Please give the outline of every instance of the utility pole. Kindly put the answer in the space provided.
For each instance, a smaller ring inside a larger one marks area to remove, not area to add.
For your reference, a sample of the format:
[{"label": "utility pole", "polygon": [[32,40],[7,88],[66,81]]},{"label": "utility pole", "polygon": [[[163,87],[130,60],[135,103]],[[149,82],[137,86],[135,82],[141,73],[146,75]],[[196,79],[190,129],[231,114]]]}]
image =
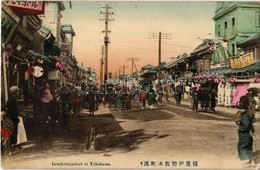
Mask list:
[{"label": "utility pole", "polygon": [[158,55],[158,68],[159,66],[158,75],[158,81],[160,84],[161,78],[161,39],[171,39],[172,37],[172,35],[170,34],[163,33],[159,32],[159,34],[157,33],[153,33],[148,37],[154,39],[159,39]]},{"label": "utility pole", "polygon": [[132,58],[132,74],[133,76],[133,72],[134,60],[132,56]]},{"label": "utility pole", "polygon": [[109,12],[109,9],[113,9],[107,5],[109,4],[107,4],[106,7],[101,7],[104,8],[105,8],[105,12],[103,12],[101,11],[100,13],[105,15],[105,19],[100,19],[105,21],[105,31],[102,32],[105,33],[104,41],[105,47],[105,63],[104,78],[104,82],[105,84],[108,78],[108,44],[110,43],[108,35],[111,31],[108,30],[108,25],[109,21],[114,21],[114,19],[109,19],[109,16],[114,14],[113,12]]},{"label": "utility pole", "polygon": [[123,65],[123,87],[125,83],[125,65]]},{"label": "utility pole", "polygon": [[119,79],[119,83],[120,81],[120,67],[119,70],[119,77],[118,75]]},{"label": "utility pole", "polygon": [[131,64],[132,70],[131,71],[133,75],[134,71],[134,67],[135,67],[135,71],[138,72],[138,70],[135,64],[135,61],[133,60],[138,59],[138,58],[133,59],[135,58],[134,57],[129,58],[126,60],[130,61],[131,59]]},{"label": "utility pole", "polygon": [[100,84],[103,85],[104,81],[103,67],[104,63],[104,47],[102,44],[101,55],[101,60],[100,58],[101,62],[100,75]]}]

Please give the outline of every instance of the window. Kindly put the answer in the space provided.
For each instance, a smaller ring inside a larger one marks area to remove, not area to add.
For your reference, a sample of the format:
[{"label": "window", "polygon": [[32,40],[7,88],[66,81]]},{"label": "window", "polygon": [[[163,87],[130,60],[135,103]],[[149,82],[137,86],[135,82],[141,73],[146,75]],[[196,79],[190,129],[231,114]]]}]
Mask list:
[{"label": "window", "polygon": [[232,56],[235,56],[235,44],[232,44]]},{"label": "window", "polygon": [[228,36],[227,35],[227,20],[224,24],[224,37]]},{"label": "window", "polygon": [[235,18],[232,18],[232,26],[235,26]]},{"label": "window", "polygon": [[220,23],[217,27],[217,32],[218,30],[217,34],[220,38]]},{"label": "window", "polygon": [[235,18],[232,18],[232,34],[236,33],[235,32]]},{"label": "window", "polygon": [[260,11],[258,12],[256,12],[255,15],[255,25],[256,27],[260,27]]}]

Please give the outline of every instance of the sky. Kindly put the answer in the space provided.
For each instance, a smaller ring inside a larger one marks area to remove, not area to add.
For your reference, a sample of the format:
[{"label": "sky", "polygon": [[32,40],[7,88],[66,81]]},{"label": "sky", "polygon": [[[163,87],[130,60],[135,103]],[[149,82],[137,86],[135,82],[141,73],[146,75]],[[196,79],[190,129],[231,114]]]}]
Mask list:
[{"label": "sky", "polygon": [[72,24],[74,30],[76,34],[73,39],[74,43],[73,53],[80,65],[83,61],[83,66],[93,68],[99,77],[100,69],[101,49],[104,44],[104,39],[105,21],[104,22],[105,15],[99,12],[105,12],[105,7],[107,3],[110,7],[109,11],[115,14],[108,17],[114,20],[109,22],[108,27],[110,31],[109,36],[110,42],[108,46],[108,72],[110,72],[115,76],[121,70],[125,64],[125,74],[131,73],[131,58],[133,57],[138,70],[147,64],[158,66],[158,46],[159,42],[158,38],[149,38],[154,33],[158,35],[159,33],[171,35],[171,39],[162,39],[161,50],[161,62],[170,62],[179,55],[186,53],[189,55],[202,41],[199,37],[203,39],[208,38],[213,38],[215,25],[213,18],[215,14],[216,2],[212,1],[161,1],[96,1],[72,1],[72,9],[69,8],[69,2],[65,0],[64,4],[66,9],[62,13],[62,24]]}]

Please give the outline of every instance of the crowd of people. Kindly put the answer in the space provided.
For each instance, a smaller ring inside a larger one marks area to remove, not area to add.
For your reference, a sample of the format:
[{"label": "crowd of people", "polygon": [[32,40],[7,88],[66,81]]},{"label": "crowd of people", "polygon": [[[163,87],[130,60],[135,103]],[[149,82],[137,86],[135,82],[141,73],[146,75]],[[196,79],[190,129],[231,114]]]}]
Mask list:
[{"label": "crowd of people", "polygon": [[[45,82],[42,87],[39,86],[35,88],[32,94],[33,114],[36,121],[40,124],[57,124],[65,126],[65,127],[69,125],[71,115],[79,116],[83,108],[89,109],[89,116],[93,116],[99,105],[102,105],[112,110],[116,109],[130,111],[133,101],[139,101],[141,109],[154,109],[156,105],[162,105],[163,97],[167,103],[169,100],[169,91],[161,86],[154,86],[150,84],[136,87],[132,89],[124,86],[109,86],[105,88],[100,86],[90,85],[86,88],[89,89],[83,93],[81,90],[71,86],[69,84],[60,86],[57,82]],[[23,120],[19,114],[20,110],[19,110],[17,98],[20,90],[17,86],[12,86],[9,90],[9,97],[6,105],[2,104],[1,107],[1,150],[2,156],[9,156],[13,150],[22,150],[20,145],[22,142],[26,142],[27,139],[25,130],[23,126]],[[250,93],[240,99],[241,104],[245,110],[242,112],[238,112],[235,116],[235,122],[238,126],[238,133],[239,139],[237,148],[239,156],[241,160],[246,160],[245,164],[253,164],[253,140],[254,128],[253,124],[255,121],[253,99],[252,94]],[[176,101],[177,106],[181,105],[181,99],[184,92],[184,87],[180,84],[177,83],[171,87],[171,91]],[[216,103],[216,89],[212,87],[207,95],[209,95],[211,110],[215,111]],[[190,92],[191,96],[197,93],[202,89],[198,87],[193,87]],[[18,128],[23,134],[18,134]]]}]

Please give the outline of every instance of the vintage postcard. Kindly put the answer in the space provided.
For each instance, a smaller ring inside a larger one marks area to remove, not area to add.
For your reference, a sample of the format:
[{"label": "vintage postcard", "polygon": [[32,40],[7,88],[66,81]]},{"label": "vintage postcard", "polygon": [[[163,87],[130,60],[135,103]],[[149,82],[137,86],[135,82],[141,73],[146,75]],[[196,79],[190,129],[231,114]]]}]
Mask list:
[{"label": "vintage postcard", "polygon": [[82,0],[62,1],[38,1],[3,0],[1,4],[1,169],[8,169],[217,169],[259,169],[260,165],[260,107],[260,1],[86,1]]}]

